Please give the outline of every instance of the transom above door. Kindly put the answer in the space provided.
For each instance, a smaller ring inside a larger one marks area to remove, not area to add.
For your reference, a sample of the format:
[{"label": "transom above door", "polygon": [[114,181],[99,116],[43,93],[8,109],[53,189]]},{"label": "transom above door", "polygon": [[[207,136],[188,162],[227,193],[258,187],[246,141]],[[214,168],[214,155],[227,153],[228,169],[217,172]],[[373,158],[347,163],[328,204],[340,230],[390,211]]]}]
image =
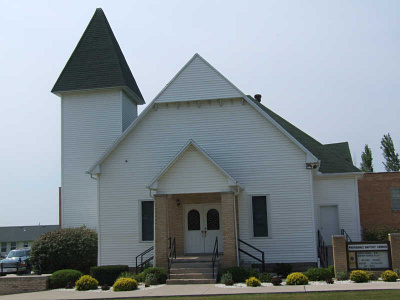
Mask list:
[{"label": "transom above door", "polygon": [[222,234],[221,207],[220,203],[213,203],[211,204],[195,204],[185,205],[185,253],[197,254],[212,253],[214,248],[216,237],[218,237],[218,242],[219,252],[222,252]]}]

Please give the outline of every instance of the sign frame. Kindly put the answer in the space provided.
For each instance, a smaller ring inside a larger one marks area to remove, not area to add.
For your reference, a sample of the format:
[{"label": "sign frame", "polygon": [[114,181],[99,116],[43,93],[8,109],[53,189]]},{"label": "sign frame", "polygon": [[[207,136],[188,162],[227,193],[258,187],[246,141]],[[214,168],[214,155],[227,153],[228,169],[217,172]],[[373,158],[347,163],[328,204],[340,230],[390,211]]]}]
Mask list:
[{"label": "sign frame", "polygon": [[[392,267],[392,261],[390,243],[389,241],[382,241],[372,242],[368,241],[370,242],[346,242],[346,251],[347,267],[349,271],[358,270],[382,271],[390,269],[391,271]],[[389,266],[388,268],[380,268],[360,269],[358,263],[358,253],[360,252],[364,252],[362,253],[369,252],[387,252],[388,256],[388,260]],[[349,251],[349,245],[370,245],[373,244],[378,244],[387,245],[387,249],[383,250],[382,249],[366,250],[355,250]],[[355,260],[356,268],[350,268],[349,256],[349,252],[354,252],[355,256]]]}]

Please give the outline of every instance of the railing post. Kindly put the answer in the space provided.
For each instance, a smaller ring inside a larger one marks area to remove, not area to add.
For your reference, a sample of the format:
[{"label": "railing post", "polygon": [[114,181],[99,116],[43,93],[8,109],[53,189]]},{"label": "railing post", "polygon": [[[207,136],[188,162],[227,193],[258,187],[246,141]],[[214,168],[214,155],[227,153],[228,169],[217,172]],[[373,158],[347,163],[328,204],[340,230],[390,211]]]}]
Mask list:
[{"label": "railing post", "polygon": [[263,251],[262,256],[262,272],[266,271],[265,270],[265,255]]}]

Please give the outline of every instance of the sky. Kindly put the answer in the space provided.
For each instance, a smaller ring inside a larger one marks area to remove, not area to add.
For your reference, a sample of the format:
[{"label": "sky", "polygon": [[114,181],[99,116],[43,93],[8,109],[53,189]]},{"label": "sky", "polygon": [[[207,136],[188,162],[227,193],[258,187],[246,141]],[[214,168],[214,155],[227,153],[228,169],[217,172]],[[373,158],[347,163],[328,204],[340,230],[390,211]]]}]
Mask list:
[{"label": "sky", "polygon": [[0,205],[1,209],[0,226],[58,224],[58,190],[61,174],[61,154],[60,99],[50,91],[98,6],[103,9],[145,99],[148,104],[194,54],[198,53],[246,94],[262,93],[262,103],[322,143],[349,142],[355,165],[359,166],[364,145],[368,144],[372,150],[375,171],[384,171],[380,142],[384,134],[391,133],[397,152],[400,152],[400,123],[398,119],[400,110],[400,1],[281,1],[172,1],[39,1],[0,1],[0,167]]}]

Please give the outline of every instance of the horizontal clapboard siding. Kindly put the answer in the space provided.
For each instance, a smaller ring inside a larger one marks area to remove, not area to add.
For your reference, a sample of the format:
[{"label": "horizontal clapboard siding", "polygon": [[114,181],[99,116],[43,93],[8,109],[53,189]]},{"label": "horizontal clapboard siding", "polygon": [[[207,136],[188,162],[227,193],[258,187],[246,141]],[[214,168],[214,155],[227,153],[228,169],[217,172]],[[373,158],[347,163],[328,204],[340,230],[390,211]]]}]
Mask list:
[{"label": "horizontal clapboard siding", "polygon": [[126,131],[125,130],[133,121],[137,116],[137,106],[125,93],[121,91],[122,103],[122,131]]},{"label": "horizontal clapboard siding", "polygon": [[93,228],[97,228],[97,186],[96,181],[90,178],[86,173],[87,169],[93,164],[93,160],[104,152],[121,133],[122,129],[121,118],[121,95],[119,90],[109,90],[111,91],[91,92],[80,92],[62,96],[62,227],[75,227],[83,225]]},{"label": "horizontal clapboard siding", "polygon": [[[266,252],[268,262],[316,262],[315,235],[312,212],[312,190],[309,171],[305,167],[306,154],[292,142],[250,105],[237,101],[224,100],[221,108],[217,101],[202,102],[200,107],[184,103],[178,108],[172,104],[168,106],[160,104],[157,110],[150,111],[125,138],[103,163],[100,179],[100,264],[127,264],[134,266],[134,257],[149,247],[149,243],[139,243],[139,200],[149,199],[149,191],[145,188],[159,172],[165,167],[191,138],[225,170],[245,188],[239,200],[240,237]],[[248,198],[252,194],[270,194],[271,233],[272,239],[255,239],[251,237]],[[117,248],[118,255],[114,255]]]},{"label": "horizontal clapboard siding", "polygon": [[222,77],[207,63],[199,56],[197,54],[170,84],[167,89],[162,92],[157,98],[156,102],[170,102],[209,99],[231,98],[240,97],[243,95],[227,81]]},{"label": "horizontal clapboard siding", "polygon": [[354,176],[341,176],[324,177],[315,177],[314,184],[315,210],[316,212],[316,225],[319,229],[320,218],[319,209],[320,206],[338,205],[339,223],[339,229],[345,229],[353,241],[360,241],[360,233],[358,207],[357,180]]},{"label": "horizontal clapboard siding", "polygon": [[158,187],[157,192],[164,194],[200,193],[207,193],[214,192],[229,191],[228,178],[224,175],[201,153],[195,148],[195,147],[190,146],[158,181]]}]

